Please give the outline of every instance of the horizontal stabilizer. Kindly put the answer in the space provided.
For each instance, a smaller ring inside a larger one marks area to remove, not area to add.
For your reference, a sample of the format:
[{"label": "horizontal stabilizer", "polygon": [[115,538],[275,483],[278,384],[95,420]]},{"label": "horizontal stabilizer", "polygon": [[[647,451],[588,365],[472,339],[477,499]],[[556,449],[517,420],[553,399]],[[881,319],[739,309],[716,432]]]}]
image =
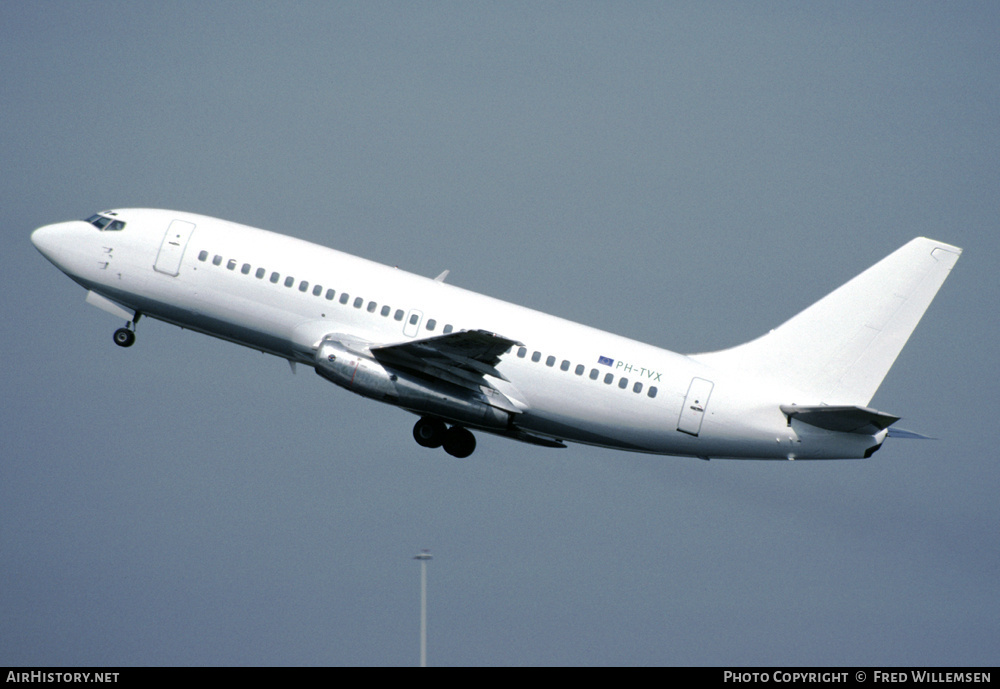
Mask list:
[{"label": "horizontal stabilizer", "polygon": [[781,405],[781,410],[787,417],[815,427],[831,431],[873,435],[885,429],[897,421],[898,417],[866,407],[856,406],[807,406]]},{"label": "horizontal stabilizer", "polygon": [[896,428],[890,428],[888,432],[888,437],[910,439],[914,439],[929,440],[934,438],[907,430]]}]

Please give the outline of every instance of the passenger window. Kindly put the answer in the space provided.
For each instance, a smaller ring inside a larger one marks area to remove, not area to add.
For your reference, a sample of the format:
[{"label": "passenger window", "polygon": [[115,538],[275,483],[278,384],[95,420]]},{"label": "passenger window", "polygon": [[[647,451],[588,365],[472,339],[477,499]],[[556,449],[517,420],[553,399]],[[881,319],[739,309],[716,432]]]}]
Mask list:
[{"label": "passenger window", "polygon": [[590,380],[597,380],[597,379],[599,375],[599,370],[595,368],[591,370],[589,376]]},{"label": "passenger window", "polygon": [[560,368],[563,372],[568,370],[570,366],[570,362],[568,360],[564,360],[561,364]]},{"label": "passenger window", "polygon": [[230,259],[227,263],[227,269],[232,270],[234,270],[238,262],[234,259]]},{"label": "passenger window", "polygon": [[541,358],[541,353],[538,351],[534,351],[531,357],[531,361],[535,362],[539,362]]},{"label": "passenger window", "polygon": [[618,387],[623,390],[627,388],[628,386],[628,379],[624,377],[622,377],[619,381]]},{"label": "passenger window", "polygon": [[576,366],[575,370],[575,374],[579,376],[583,374],[585,370],[585,366],[581,364]]},{"label": "passenger window", "polygon": [[633,392],[635,393],[639,393],[642,391],[643,385],[641,382],[636,382],[633,388]]},{"label": "passenger window", "polygon": [[611,373],[607,373],[604,378],[604,383],[607,384],[611,384],[613,381],[614,375]]},{"label": "passenger window", "polygon": [[443,329],[443,333],[446,334],[451,333],[454,327],[450,324],[446,324]]},{"label": "passenger window", "polygon": [[339,299],[339,303],[342,304],[346,304],[349,300],[349,294],[347,293],[341,293],[341,295]]},{"label": "passenger window", "polygon": [[325,295],[325,299],[333,301],[335,294],[335,290],[331,289],[328,289]]},{"label": "passenger window", "polygon": [[426,329],[429,331],[433,331],[436,327],[436,320],[434,319],[429,319],[426,323]]},{"label": "passenger window", "polygon": [[551,355],[547,357],[546,362],[546,366],[551,367],[553,366],[557,358]]},{"label": "passenger window", "polygon": [[302,281],[300,282],[299,287],[299,291],[305,293],[308,289],[309,285],[308,281]]},{"label": "passenger window", "polygon": [[272,273],[269,279],[271,283],[275,284],[278,283],[278,282],[280,278],[280,274],[277,272],[272,272]]},{"label": "passenger window", "polygon": [[403,310],[399,309],[397,309],[394,314],[393,318],[397,321],[401,321],[403,318],[404,314]]},{"label": "passenger window", "polygon": [[261,279],[265,276],[266,272],[267,271],[263,268],[258,268],[255,274],[256,279]]},{"label": "passenger window", "polygon": [[388,316],[391,310],[389,306],[388,305],[384,305],[380,311],[380,315],[384,317]]},{"label": "passenger window", "polygon": [[241,273],[245,275],[249,274],[249,273],[251,269],[251,265],[247,263],[244,263],[241,269]]},{"label": "passenger window", "polygon": [[412,313],[409,319],[409,324],[411,325],[415,325],[419,322],[420,316],[420,315],[416,313]]},{"label": "passenger window", "polygon": [[370,301],[367,307],[367,311],[370,313],[374,313],[376,311],[377,307],[377,303],[373,301]]},{"label": "passenger window", "polygon": [[651,398],[655,398],[657,393],[657,387],[655,386],[651,386],[648,391],[647,395]]},{"label": "passenger window", "polygon": [[293,286],[295,281],[293,277],[291,276],[287,276],[284,282],[284,285],[289,288]]},{"label": "passenger window", "polygon": [[221,255],[215,255],[212,260],[213,265],[217,266],[221,265],[222,259]]},{"label": "passenger window", "polygon": [[204,250],[203,250],[199,253],[198,258],[198,260],[202,262],[206,261],[208,256],[208,252]]},{"label": "passenger window", "polygon": [[521,346],[518,350],[517,353],[517,357],[520,358],[524,358],[526,355],[527,351],[526,347]]},{"label": "passenger window", "polygon": [[321,295],[323,291],[323,289],[321,285],[317,284],[318,285],[315,285],[312,292],[313,296],[317,296],[317,297]]},{"label": "passenger window", "polygon": [[359,297],[356,297],[353,304],[354,308],[361,308],[364,302],[363,303],[363,298]]}]

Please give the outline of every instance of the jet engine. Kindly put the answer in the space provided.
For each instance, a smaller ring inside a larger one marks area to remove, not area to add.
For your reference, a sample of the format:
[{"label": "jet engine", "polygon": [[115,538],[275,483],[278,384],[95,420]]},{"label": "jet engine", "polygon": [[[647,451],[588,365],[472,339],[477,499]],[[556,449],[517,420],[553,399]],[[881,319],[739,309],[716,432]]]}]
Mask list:
[{"label": "jet engine", "polygon": [[372,354],[369,343],[342,335],[328,335],[320,343],[315,354],[315,371],[322,377],[354,393],[380,401],[396,405],[418,414],[437,417],[456,423],[475,427],[503,430],[510,426],[511,414],[490,404],[482,391],[470,389],[441,380],[383,366]]}]

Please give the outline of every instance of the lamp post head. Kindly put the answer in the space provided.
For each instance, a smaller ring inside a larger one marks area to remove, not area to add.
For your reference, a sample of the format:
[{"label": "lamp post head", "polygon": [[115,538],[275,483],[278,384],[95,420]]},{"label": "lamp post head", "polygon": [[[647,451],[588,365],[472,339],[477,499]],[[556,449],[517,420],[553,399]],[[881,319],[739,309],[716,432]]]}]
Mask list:
[{"label": "lamp post head", "polygon": [[424,561],[432,559],[432,555],[430,553],[428,549],[422,549],[420,553],[412,558],[415,559]]}]

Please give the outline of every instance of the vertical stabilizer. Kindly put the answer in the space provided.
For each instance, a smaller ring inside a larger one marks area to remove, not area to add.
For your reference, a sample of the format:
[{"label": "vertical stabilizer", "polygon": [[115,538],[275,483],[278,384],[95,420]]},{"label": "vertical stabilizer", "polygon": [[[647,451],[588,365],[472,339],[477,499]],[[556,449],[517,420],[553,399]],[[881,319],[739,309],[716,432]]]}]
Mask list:
[{"label": "vertical stabilizer", "polygon": [[766,335],[745,344],[726,350],[692,356],[707,364],[781,382],[793,386],[827,404],[867,405],[960,255],[961,248],[925,238],[916,238]]}]

